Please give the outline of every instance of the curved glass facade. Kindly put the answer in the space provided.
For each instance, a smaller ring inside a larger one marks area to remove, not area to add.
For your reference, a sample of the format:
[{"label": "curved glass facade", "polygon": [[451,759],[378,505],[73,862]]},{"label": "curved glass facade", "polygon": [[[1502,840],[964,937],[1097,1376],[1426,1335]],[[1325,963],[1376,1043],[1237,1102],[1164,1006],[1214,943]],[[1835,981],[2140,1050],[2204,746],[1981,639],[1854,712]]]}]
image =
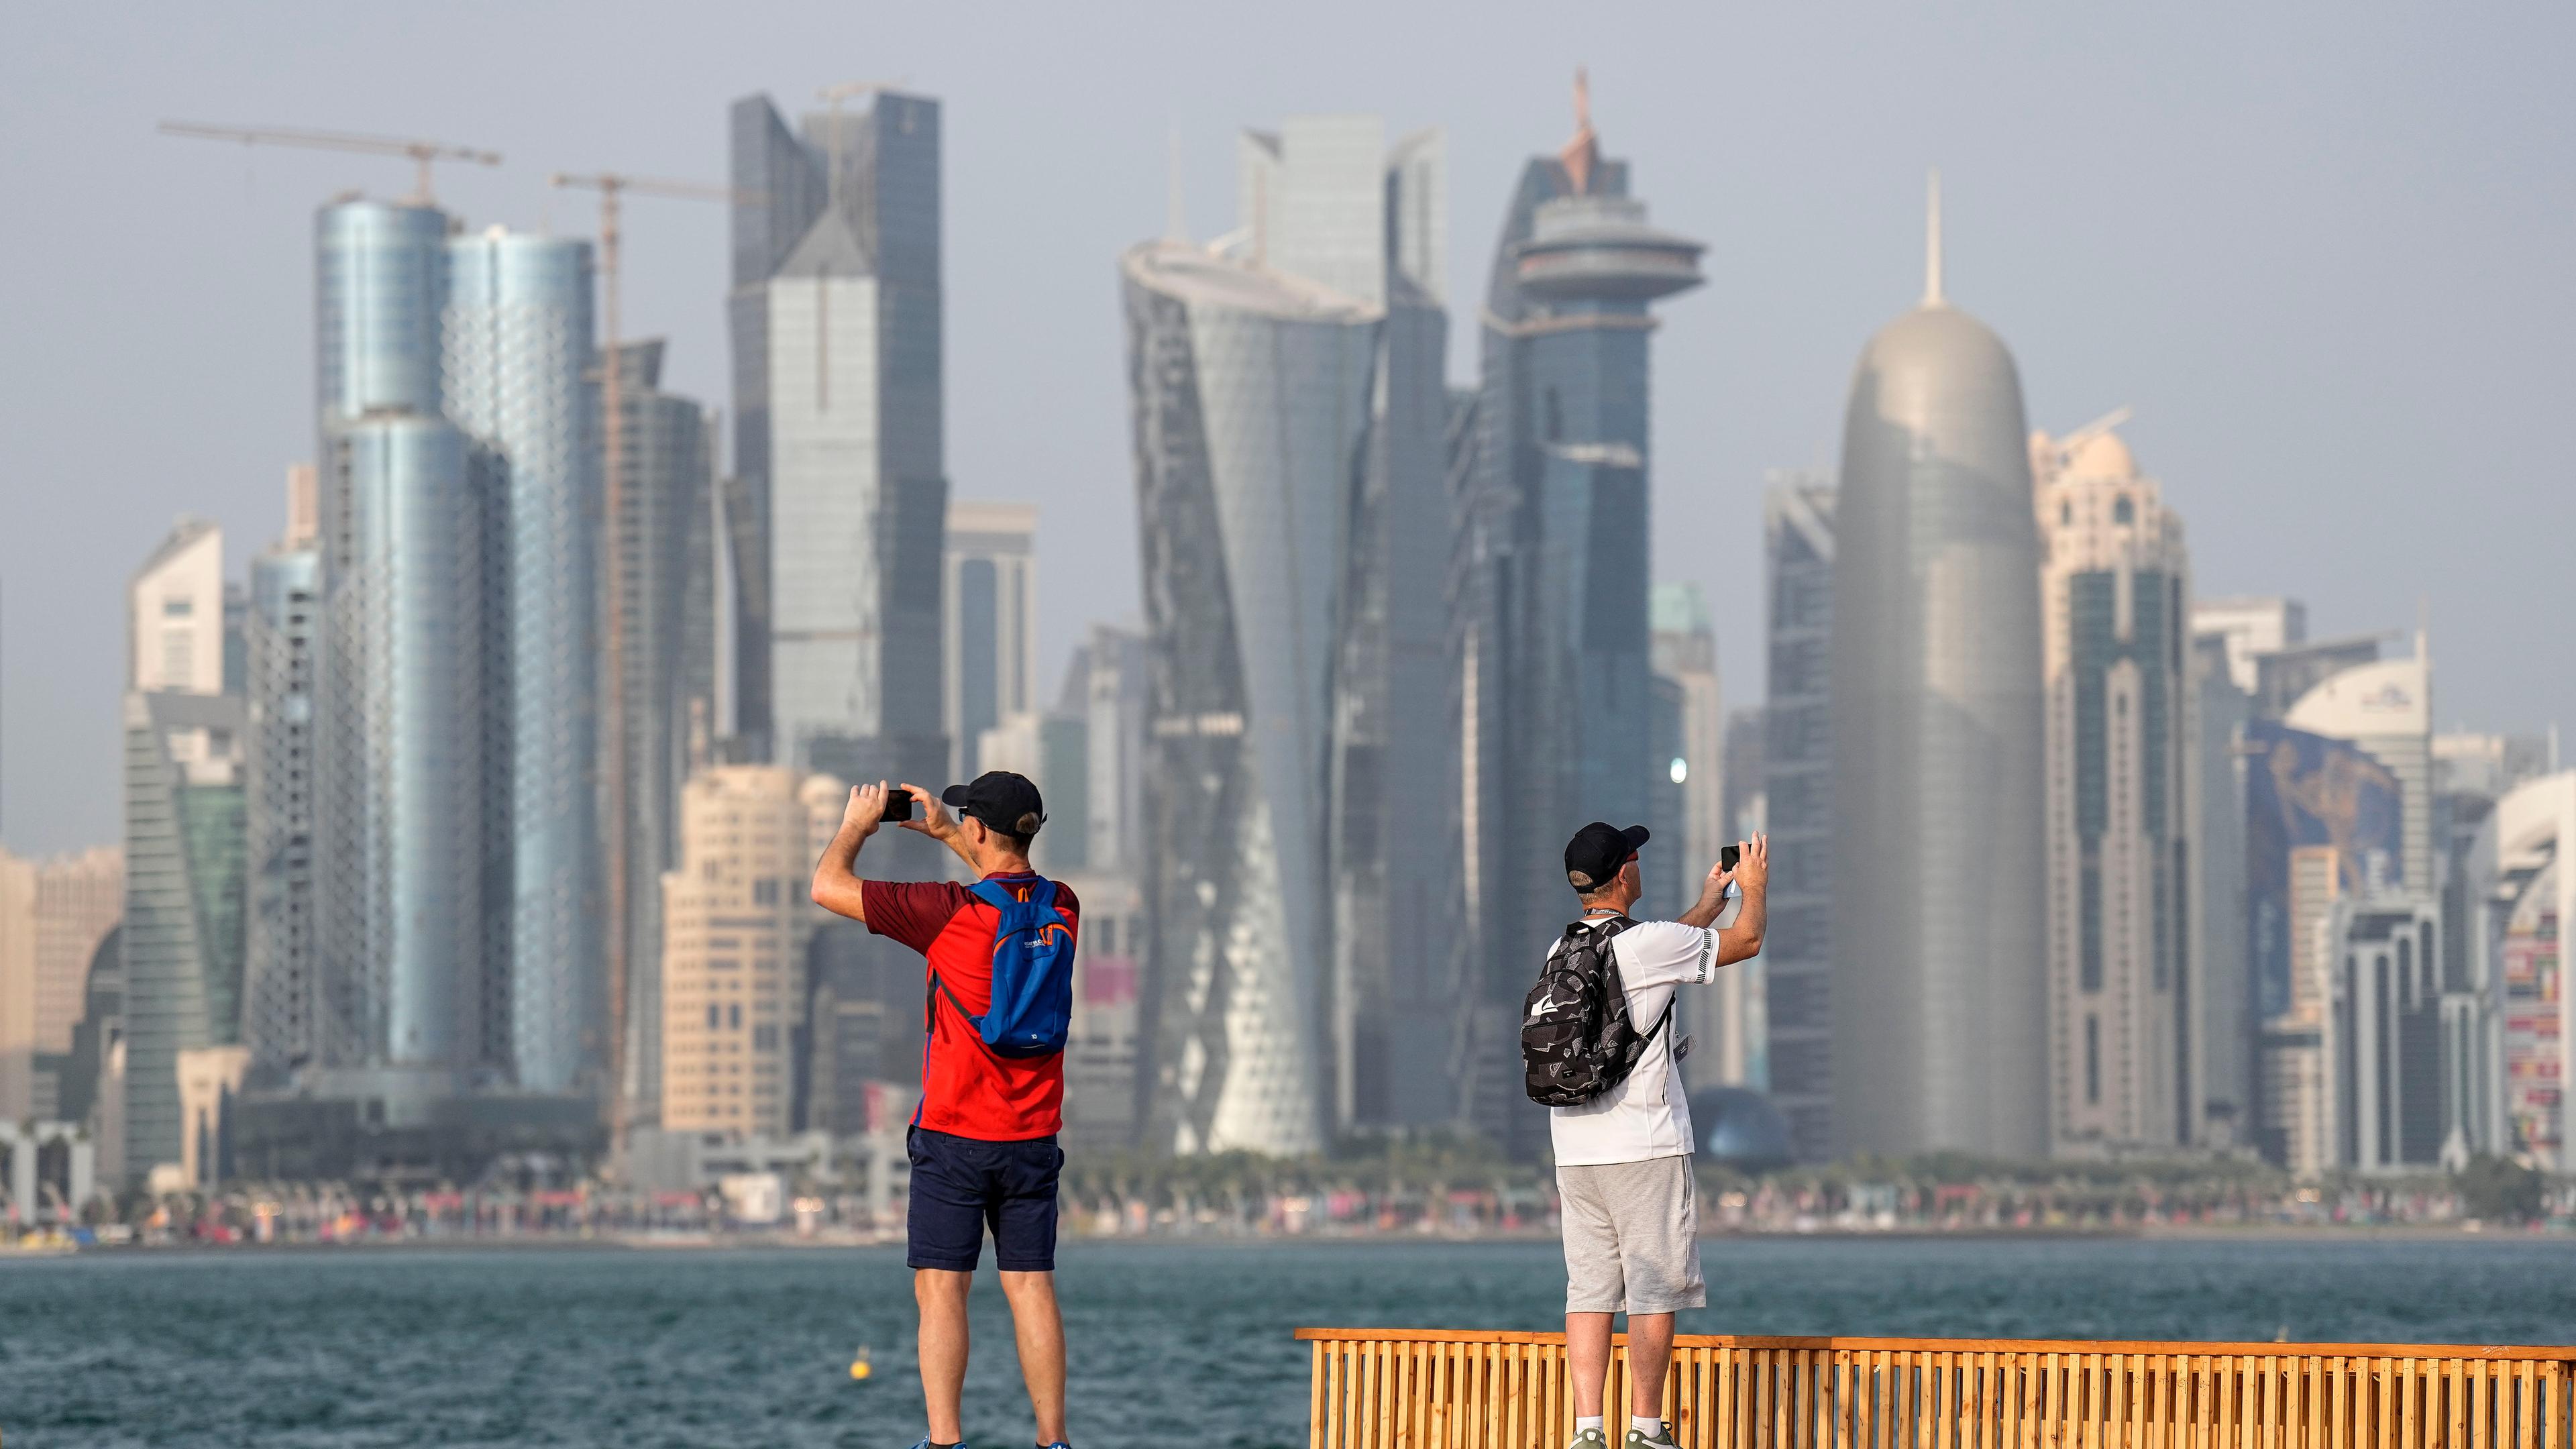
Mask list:
[{"label": "curved glass facade", "polygon": [[1837,1150],[1898,1155],[1940,1149],[2035,1157],[2048,1146],[2039,559],[2027,438],[2017,372],[2001,341],[1979,322],[1936,300],[1898,319],[1875,337],[1857,367],[1847,414],[1836,525],[1831,714],[1834,742],[1833,1089]]},{"label": "curved glass facade", "polygon": [[510,711],[511,943],[512,1058],[520,1087],[557,1093],[575,1088],[603,1055],[602,863],[596,790],[598,593],[594,543],[600,504],[595,397],[587,374],[593,352],[591,248],[585,242],[494,231],[451,241],[443,341],[445,410],[456,424],[499,455],[506,465],[507,552],[493,561],[504,570]]},{"label": "curved glass facade", "polygon": [[316,229],[317,289],[316,302],[318,413],[325,421],[392,409],[435,415],[441,407],[440,330],[447,289],[447,215],[432,207],[354,200],[326,207],[318,214]]},{"label": "curved glass facade", "polygon": [[1149,244],[1126,255],[1124,273],[1147,617],[1154,655],[1147,784],[1151,989],[1156,993],[1149,1145],[1180,1151],[1316,1152],[1324,1145],[1325,1091],[1321,1018],[1332,936],[1326,784],[1333,725],[1334,654],[1347,546],[1343,511],[1364,465],[1381,310],[1330,291],[1215,258],[1187,244]]},{"label": "curved glass facade", "polygon": [[337,1034],[362,1043],[364,1065],[410,1069],[452,1083],[474,1067],[494,1065],[494,1024],[507,1021],[505,961],[509,846],[503,788],[506,718],[493,704],[506,696],[485,640],[498,606],[497,577],[485,564],[498,528],[498,469],[459,430],[442,419],[410,416],[366,420],[330,432],[322,517],[331,600],[325,661],[329,707],[321,733],[320,877],[325,975]]}]

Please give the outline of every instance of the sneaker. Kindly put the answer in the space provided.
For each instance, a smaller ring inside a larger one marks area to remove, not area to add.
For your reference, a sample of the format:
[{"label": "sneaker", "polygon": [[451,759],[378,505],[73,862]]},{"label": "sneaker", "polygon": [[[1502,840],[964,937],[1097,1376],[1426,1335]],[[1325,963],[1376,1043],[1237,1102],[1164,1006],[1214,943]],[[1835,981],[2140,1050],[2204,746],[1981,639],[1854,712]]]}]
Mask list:
[{"label": "sneaker", "polygon": [[1671,1437],[1669,1420],[1658,1432],[1656,1437],[1650,1439],[1638,1430],[1631,1428],[1626,1435],[1625,1449],[1676,1449],[1675,1441]]},{"label": "sneaker", "polygon": [[[913,1449],[939,1449],[926,1434],[924,1438]],[[966,1442],[962,1438],[953,1449],[967,1449]]]},{"label": "sneaker", "polygon": [[1569,1442],[1568,1449],[1606,1449],[1606,1436],[1601,1429],[1581,1429]]}]

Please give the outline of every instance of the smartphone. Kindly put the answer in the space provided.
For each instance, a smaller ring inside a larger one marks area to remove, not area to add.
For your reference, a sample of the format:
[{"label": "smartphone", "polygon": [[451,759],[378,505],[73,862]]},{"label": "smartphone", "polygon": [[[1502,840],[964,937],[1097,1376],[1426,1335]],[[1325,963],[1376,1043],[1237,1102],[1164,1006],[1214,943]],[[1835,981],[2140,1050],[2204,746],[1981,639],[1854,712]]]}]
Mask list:
[{"label": "smartphone", "polygon": [[1719,864],[1721,871],[1731,872],[1736,869],[1740,861],[1742,848],[1740,844],[1728,844],[1721,848]]},{"label": "smartphone", "polygon": [[890,787],[881,819],[886,822],[905,822],[914,819],[915,800],[910,792],[897,787]]}]

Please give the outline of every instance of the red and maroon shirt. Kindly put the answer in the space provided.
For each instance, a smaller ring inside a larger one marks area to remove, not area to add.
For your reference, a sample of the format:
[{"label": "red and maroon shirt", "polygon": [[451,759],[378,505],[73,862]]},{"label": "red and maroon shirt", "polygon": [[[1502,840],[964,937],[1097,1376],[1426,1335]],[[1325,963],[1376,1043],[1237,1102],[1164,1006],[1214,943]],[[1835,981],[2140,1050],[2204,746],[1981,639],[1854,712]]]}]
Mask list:
[{"label": "red and maroon shirt", "polygon": [[[994,1054],[966,1018],[989,1010],[991,999],[991,957],[1000,913],[956,882],[901,883],[863,880],[862,908],[867,928],[924,954],[946,992],[929,994],[930,1022],[924,1050],[922,1096],[914,1123],[932,1130],[985,1141],[1020,1141],[1050,1136],[1061,1130],[1064,1073],[1062,1053],[1040,1058],[1010,1058]],[[1057,882],[1053,907],[1078,936],[1079,903],[1071,889]],[[1041,878],[1030,872],[992,874],[984,879],[1015,887],[1034,886]]]}]

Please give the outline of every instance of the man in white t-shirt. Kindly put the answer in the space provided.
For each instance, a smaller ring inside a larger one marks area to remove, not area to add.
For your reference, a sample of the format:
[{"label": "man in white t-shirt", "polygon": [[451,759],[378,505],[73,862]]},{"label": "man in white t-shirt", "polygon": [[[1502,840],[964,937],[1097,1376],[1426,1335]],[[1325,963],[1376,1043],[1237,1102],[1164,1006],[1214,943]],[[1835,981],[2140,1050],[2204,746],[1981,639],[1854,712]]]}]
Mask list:
[{"label": "man in white t-shirt", "polygon": [[[1583,904],[1582,926],[1606,931],[1634,1030],[1652,1033],[1630,1076],[1591,1103],[1550,1108],[1568,1281],[1566,1331],[1577,1427],[1573,1449],[1605,1447],[1603,1404],[1615,1313],[1627,1312],[1632,1393],[1627,1449],[1658,1449],[1673,1442],[1660,1416],[1677,1308],[1706,1306],[1696,1240],[1697,1216],[1692,1170],[1693,1133],[1667,1011],[1680,985],[1712,982],[1718,969],[1753,957],[1760,949],[1766,921],[1767,836],[1742,843],[1736,867],[1711,866],[1698,901],[1674,921],[1634,922],[1626,915],[1642,893],[1636,852],[1650,839],[1646,828],[1594,822],[1577,832],[1564,851],[1567,876]],[[1713,926],[1727,905],[1731,883],[1743,899],[1735,921],[1722,929]]]}]

